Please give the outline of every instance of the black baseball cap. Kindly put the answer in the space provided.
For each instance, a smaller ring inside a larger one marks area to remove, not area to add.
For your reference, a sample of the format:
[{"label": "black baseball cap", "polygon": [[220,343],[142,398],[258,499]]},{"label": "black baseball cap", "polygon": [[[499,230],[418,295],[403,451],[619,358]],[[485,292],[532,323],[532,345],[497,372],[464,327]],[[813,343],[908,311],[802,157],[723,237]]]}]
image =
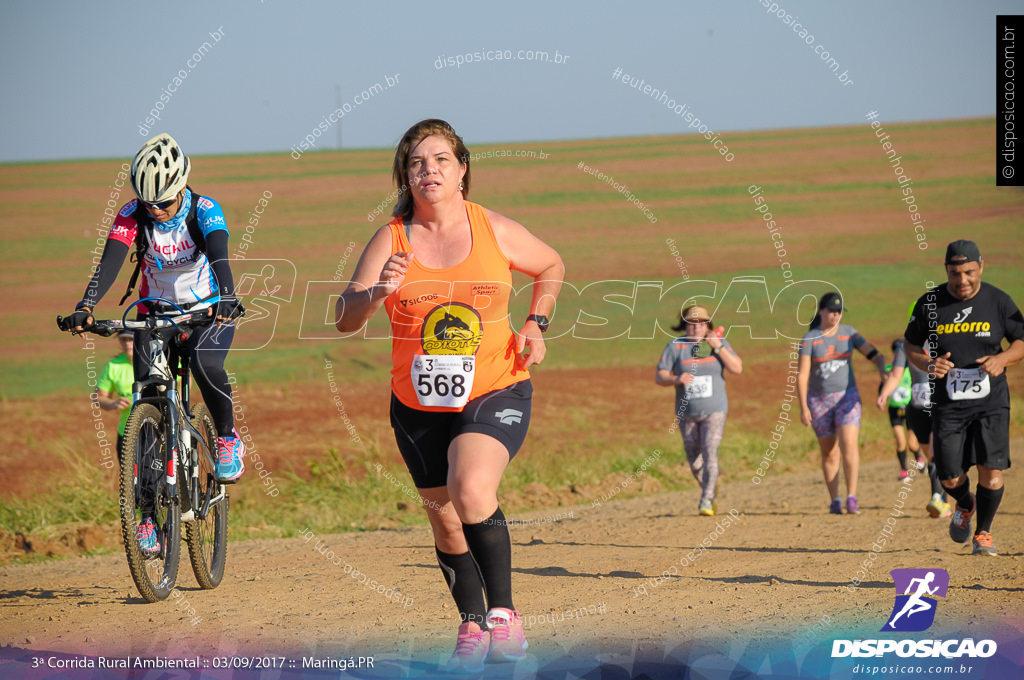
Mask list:
[{"label": "black baseball cap", "polygon": [[819,310],[827,310],[841,312],[844,308],[843,302],[841,296],[836,292],[829,292],[821,297],[818,307]]},{"label": "black baseball cap", "polygon": [[945,259],[945,265],[959,265],[971,262],[981,262],[980,252],[977,246],[973,241],[967,240],[958,240],[948,244]]}]

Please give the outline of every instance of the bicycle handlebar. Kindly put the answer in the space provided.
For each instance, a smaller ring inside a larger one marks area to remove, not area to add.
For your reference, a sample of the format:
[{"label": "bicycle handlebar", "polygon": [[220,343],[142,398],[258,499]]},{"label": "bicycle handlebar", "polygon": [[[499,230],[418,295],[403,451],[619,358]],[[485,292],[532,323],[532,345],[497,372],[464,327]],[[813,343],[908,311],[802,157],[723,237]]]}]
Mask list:
[{"label": "bicycle handlebar", "polygon": [[94,322],[89,330],[81,332],[89,332],[106,337],[117,333],[123,330],[152,330],[172,327],[196,327],[212,322],[212,318],[206,309],[169,317],[151,317],[141,320],[98,320]]},{"label": "bicycle handlebar", "polygon": [[[64,327],[65,316],[57,315],[56,319],[58,327],[62,330],[69,331],[74,335],[86,333],[92,333],[106,337],[117,333],[123,330],[142,330],[184,326],[191,327],[203,325],[202,322],[213,322],[213,317],[209,307],[193,312],[184,312],[178,305],[168,300],[154,297],[140,299],[128,307],[120,320],[94,320],[93,323],[79,331]],[[173,316],[149,316],[142,320],[128,320],[127,315],[130,310],[139,304],[148,302],[161,302],[169,305],[181,313]]]},{"label": "bicycle handlebar", "polygon": [[[205,310],[169,317],[152,317],[142,320],[96,320],[88,327],[80,331],[70,330],[73,335],[92,333],[104,337],[108,337],[124,330],[136,330],[159,329],[171,327],[196,327],[212,322],[212,318]],[[63,319],[59,314],[57,320],[59,325]]]}]

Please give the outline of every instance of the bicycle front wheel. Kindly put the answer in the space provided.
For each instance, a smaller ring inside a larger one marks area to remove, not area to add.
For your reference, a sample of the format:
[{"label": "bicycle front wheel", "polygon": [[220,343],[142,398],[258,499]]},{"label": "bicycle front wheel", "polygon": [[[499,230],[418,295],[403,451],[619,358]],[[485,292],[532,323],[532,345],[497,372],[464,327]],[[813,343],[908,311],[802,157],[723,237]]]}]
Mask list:
[{"label": "bicycle front wheel", "polygon": [[[191,471],[195,476],[189,486],[197,490],[198,503],[193,495],[194,519],[185,523],[185,534],[193,570],[200,587],[211,590],[219,585],[223,577],[226,560],[228,512],[229,499],[224,487],[215,480],[215,458],[217,450],[217,434],[212,416],[204,404],[198,404],[192,407],[192,427],[202,435],[203,443],[194,443],[192,454],[196,462],[195,469]],[[212,502],[201,520],[198,516],[208,497]]]},{"label": "bicycle front wheel", "polygon": [[178,567],[181,536],[180,531],[180,508],[176,499],[171,497],[164,472],[165,420],[159,409],[150,404],[136,404],[126,424],[121,464],[120,497],[119,501],[123,540],[130,572],[140,594],[149,602],[165,600],[174,588]]}]

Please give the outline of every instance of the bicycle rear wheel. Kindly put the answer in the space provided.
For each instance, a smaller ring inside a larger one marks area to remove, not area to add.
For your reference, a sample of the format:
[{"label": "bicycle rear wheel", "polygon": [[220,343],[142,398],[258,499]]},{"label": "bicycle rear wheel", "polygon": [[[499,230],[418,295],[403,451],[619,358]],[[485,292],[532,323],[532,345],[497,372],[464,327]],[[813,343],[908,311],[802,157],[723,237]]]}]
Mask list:
[{"label": "bicycle rear wheel", "polygon": [[[198,404],[192,407],[192,427],[202,435],[205,448],[198,443],[194,444],[197,477],[193,480],[198,492],[198,502],[194,508],[195,519],[185,523],[185,534],[193,570],[200,587],[211,590],[219,585],[223,577],[226,560],[229,499],[224,487],[215,480],[215,458],[217,450],[217,434],[212,416],[204,404]],[[207,495],[212,499],[222,496],[209,507],[204,518],[197,517]]]},{"label": "bicycle rear wheel", "polygon": [[[176,499],[171,497],[163,468],[163,459],[166,434],[164,417],[158,408],[150,404],[136,404],[126,424],[121,465],[120,494],[119,500],[123,540],[130,571],[139,592],[146,601],[155,602],[166,599],[174,587],[177,575],[181,537],[180,528],[180,508]],[[138,533],[139,524],[149,516],[156,526],[158,552],[151,555],[144,554],[139,542]]]}]

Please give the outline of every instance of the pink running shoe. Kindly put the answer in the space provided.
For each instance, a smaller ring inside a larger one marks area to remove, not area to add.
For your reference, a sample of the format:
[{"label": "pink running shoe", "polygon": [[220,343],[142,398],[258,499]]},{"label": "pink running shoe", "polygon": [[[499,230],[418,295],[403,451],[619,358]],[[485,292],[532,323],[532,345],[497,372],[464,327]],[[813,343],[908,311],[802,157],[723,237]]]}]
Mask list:
[{"label": "pink running shoe", "polygon": [[484,662],[487,657],[490,644],[490,635],[487,631],[483,631],[477,623],[470,621],[460,624],[455,652],[447,664],[446,670],[450,672],[480,672],[484,670]]},{"label": "pink running shoe", "polygon": [[234,483],[241,477],[244,470],[243,458],[245,454],[245,445],[236,430],[232,430],[233,437],[217,437],[218,457],[215,474],[217,481],[221,483]]},{"label": "pink running shoe", "polygon": [[485,620],[491,635],[488,661],[497,662],[516,661],[524,657],[528,646],[525,636],[519,612],[515,610],[504,608],[493,608],[487,612]]}]

